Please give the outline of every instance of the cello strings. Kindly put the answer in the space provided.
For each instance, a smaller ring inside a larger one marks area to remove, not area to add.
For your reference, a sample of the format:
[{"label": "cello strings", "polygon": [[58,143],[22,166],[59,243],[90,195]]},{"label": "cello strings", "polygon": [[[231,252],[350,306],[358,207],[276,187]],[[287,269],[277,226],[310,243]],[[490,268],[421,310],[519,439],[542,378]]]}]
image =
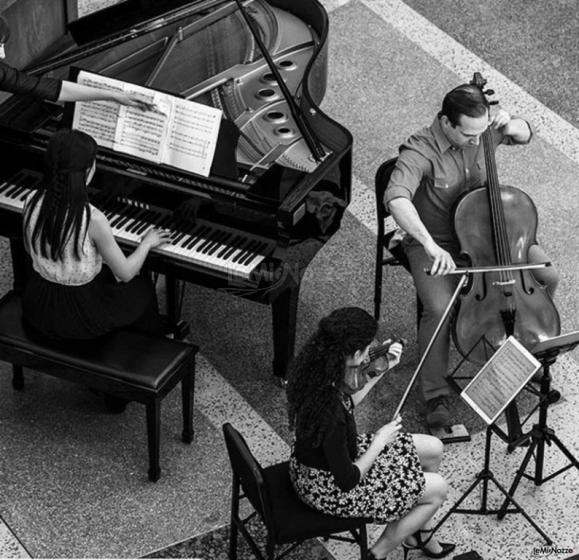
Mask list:
[{"label": "cello strings", "polygon": [[[498,182],[496,163],[492,153],[492,144],[490,136],[490,130],[487,129],[483,134],[483,144],[487,169],[487,189],[489,196],[489,201],[491,212],[491,220],[495,237],[494,242],[495,250],[498,263],[503,266],[511,264],[510,253],[509,247],[507,241],[507,230],[506,221],[502,205],[500,189]],[[499,273],[501,282],[507,282],[513,279],[510,271],[503,271]]]}]

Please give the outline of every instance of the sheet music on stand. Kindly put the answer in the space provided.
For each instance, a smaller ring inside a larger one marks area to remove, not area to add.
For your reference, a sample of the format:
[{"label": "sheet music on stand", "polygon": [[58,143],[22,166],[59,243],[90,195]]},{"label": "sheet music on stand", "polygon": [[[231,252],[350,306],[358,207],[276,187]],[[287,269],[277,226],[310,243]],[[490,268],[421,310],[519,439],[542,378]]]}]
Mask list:
[{"label": "sheet music on stand", "polygon": [[528,382],[541,365],[539,361],[520,343],[511,335],[492,356],[463,390],[460,395],[483,419],[490,426]]},{"label": "sheet music on stand", "polygon": [[159,164],[164,164],[208,177],[215,153],[222,115],[222,110],[159,91],[71,67],[71,80],[98,89],[118,91],[137,95],[144,101],[155,104],[156,110],[145,111],[135,107],[124,106],[110,101],[87,101],[74,103],[71,127],[85,132],[93,137],[99,146],[125,153]]}]

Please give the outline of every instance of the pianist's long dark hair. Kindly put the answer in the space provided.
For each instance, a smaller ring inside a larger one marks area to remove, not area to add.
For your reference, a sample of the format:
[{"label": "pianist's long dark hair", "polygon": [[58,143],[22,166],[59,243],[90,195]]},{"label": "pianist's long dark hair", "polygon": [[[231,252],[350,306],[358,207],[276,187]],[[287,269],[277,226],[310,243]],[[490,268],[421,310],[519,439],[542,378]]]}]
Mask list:
[{"label": "pianist's long dark hair", "polygon": [[[30,237],[30,250],[34,250],[44,257],[55,261],[62,258],[65,245],[70,238],[74,240],[74,257],[80,261],[80,249],[88,232],[88,225],[90,217],[90,211],[86,186],[87,175],[95,160],[98,145],[91,136],[80,131],[72,130],[60,130],[53,134],[49,141],[45,155],[45,170],[43,182],[26,206],[24,223],[25,237],[28,243],[27,233],[33,210],[39,205],[38,216]],[[85,215],[87,227],[81,232]]]},{"label": "pianist's long dark hair", "polygon": [[320,321],[317,331],[312,335],[294,361],[290,369],[287,390],[289,421],[291,429],[295,429],[297,438],[313,441],[314,446],[320,446],[326,433],[334,423],[340,405],[340,387],[345,375],[345,361],[347,356],[353,356],[356,350],[364,350],[373,340],[377,331],[377,322],[370,314],[358,307],[344,307],[336,310]]}]

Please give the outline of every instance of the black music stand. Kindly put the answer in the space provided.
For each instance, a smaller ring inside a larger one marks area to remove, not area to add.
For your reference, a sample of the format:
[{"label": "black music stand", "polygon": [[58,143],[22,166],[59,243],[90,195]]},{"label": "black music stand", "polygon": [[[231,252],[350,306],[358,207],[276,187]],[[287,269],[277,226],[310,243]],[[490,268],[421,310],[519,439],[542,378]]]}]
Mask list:
[{"label": "black music stand", "polygon": [[[496,352],[497,348],[490,343],[484,334],[461,359],[451,372],[445,379],[450,386],[456,393],[460,394],[466,384],[462,385],[458,382],[460,381],[469,383],[473,377],[466,375],[458,375],[461,369],[466,363],[470,361],[470,354],[482,346],[487,360]],[[509,444],[508,449],[510,453],[513,450],[516,442],[522,438],[522,425],[517,405],[514,399],[507,407],[505,411],[505,415],[507,422],[507,430],[506,432],[493,423],[492,427],[493,431],[504,441]]]},{"label": "black music stand", "polygon": [[[499,513],[504,507],[505,513],[521,513],[533,528],[538,532],[549,546],[553,543],[546,534],[497,480],[490,469],[491,437],[495,430],[493,425],[498,416],[505,410],[539,367],[539,363],[512,335],[507,340],[482,368],[460,395],[488,424],[486,430],[484,465],[482,470],[476,475],[475,480],[432,530],[434,534],[452,513],[484,515]],[[500,509],[491,509],[488,505],[488,489],[490,481],[506,498]],[[482,482],[481,504],[479,509],[465,509],[459,507],[463,502],[475,489]],[[500,387],[496,386],[497,378],[505,382]],[[522,363],[516,363],[519,356]],[[515,507],[509,509],[509,502]]]},{"label": "black music stand", "polygon": [[[539,420],[527,434],[511,444],[513,447],[530,441],[530,444],[509,490],[509,497],[514,495],[523,476],[533,481],[538,486],[555,477],[574,466],[579,470],[579,461],[559,439],[555,434],[554,430],[547,426],[547,412],[549,405],[558,401],[560,397],[560,392],[551,389],[551,379],[550,368],[560,354],[573,350],[579,343],[579,330],[568,334],[551,338],[538,343],[530,352],[542,363],[543,373],[540,385],[539,416]],[[547,476],[543,476],[545,442],[549,445],[554,443],[570,462],[559,470]],[[536,449],[534,476],[526,474],[526,469]],[[498,513],[498,518],[502,519],[507,513],[508,500],[505,500]]]}]

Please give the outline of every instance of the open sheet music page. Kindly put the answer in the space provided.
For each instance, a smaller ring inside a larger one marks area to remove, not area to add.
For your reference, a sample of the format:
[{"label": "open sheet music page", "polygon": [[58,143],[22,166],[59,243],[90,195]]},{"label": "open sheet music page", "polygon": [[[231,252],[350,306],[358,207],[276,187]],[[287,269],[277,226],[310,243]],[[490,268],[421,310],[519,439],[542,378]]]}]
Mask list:
[{"label": "open sheet music page", "polygon": [[76,82],[101,89],[122,91],[138,95],[142,100],[155,104],[155,109],[147,111],[106,101],[77,102],[75,106],[72,127],[92,135],[98,145],[158,163],[162,163],[205,176],[209,175],[216,147],[222,114],[221,110],[150,89],[80,70]]},{"label": "open sheet music page", "polygon": [[142,99],[155,104],[155,110],[145,111],[135,107],[121,106],[116,130],[114,150],[159,163],[163,162],[163,154],[171,118],[172,106],[172,100],[171,96],[132,84],[125,83],[125,92],[139,95]]},{"label": "open sheet music page", "polygon": [[481,369],[461,393],[461,397],[490,425],[516,396],[540,367],[540,362],[511,335]]},{"label": "open sheet music page", "polygon": [[[77,102],[74,111],[72,127],[87,133],[93,137],[98,145],[111,149],[114,147],[115,135],[121,106],[117,103],[112,101],[92,101],[90,102]],[[78,74],[77,83],[93,87],[97,89],[123,91],[123,82],[122,82],[82,71]]]},{"label": "open sheet music page", "polygon": [[222,110],[179,98],[173,98],[173,121],[169,131],[166,156],[164,158],[167,164],[206,176],[206,178],[209,174],[216,147],[221,119]]}]

